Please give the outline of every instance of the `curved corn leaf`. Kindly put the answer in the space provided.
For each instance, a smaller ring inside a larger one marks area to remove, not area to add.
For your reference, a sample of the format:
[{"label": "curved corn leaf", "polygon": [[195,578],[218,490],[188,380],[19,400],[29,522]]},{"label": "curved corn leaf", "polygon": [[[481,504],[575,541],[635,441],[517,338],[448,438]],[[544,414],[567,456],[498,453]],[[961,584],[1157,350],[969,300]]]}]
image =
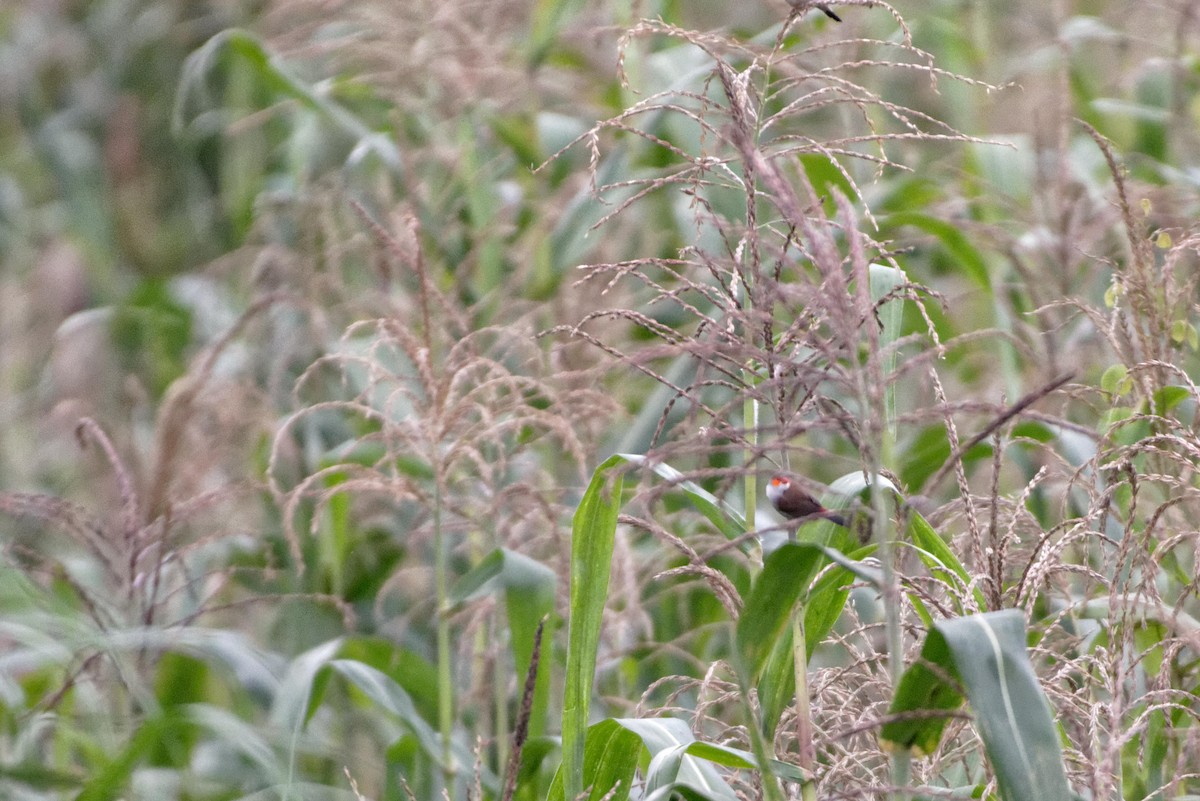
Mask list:
[{"label": "curved corn leaf", "polygon": [[654,718],[650,719],[617,719],[617,723],[637,735],[652,757],[651,767],[646,774],[647,790],[672,785],[690,786],[703,797],[717,801],[737,801],[737,796],[709,762],[697,760],[689,755],[690,748],[697,744],[691,729],[685,721],[673,718]]},{"label": "curved corn leaf", "polygon": [[767,557],[762,571],[756,580],[737,623],[735,638],[735,664],[744,688],[748,689],[756,685],[768,658],[787,629],[794,607],[827,559],[826,549],[816,545],[801,543],[785,543]]},{"label": "curved corn leaf", "polygon": [[[850,596],[849,586],[857,576],[877,586],[880,578],[873,570],[861,567],[860,561],[875,551],[875,546],[871,545],[860,549],[844,559],[857,570],[839,563],[826,569],[812,585],[804,602],[804,623],[806,659],[811,659],[816,648],[824,639],[840,617]],[[772,740],[780,718],[795,694],[793,632],[791,626],[785,626],[767,659],[757,685],[764,738]]]},{"label": "curved corn leaf", "polygon": [[[746,529],[743,515],[726,502],[718,498],[690,480],[685,480],[682,473],[669,465],[659,462],[653,464],[651,468],[660,477],[678,487],[689,499],[695,508],[719,530],[723,535],[732,540],[744,534]],[[623,453],[617,455],[632,465],[643,466],[647,463],[643,455]]]},{"label": "curved corn leaf", "polygon": [[[450,594],[451,603],[457,604],[495,588],[503,591],[516,675],[522,677],[527,675],[531,661],[538,622],[554,612],[556,576],[550,568],[526,556],[500,547],[491,553],[459,580]],[[546,711],[548,707],[551,671],[544,660],[536,679],[528,736],[536,737],[543,733]],[[544,638],[542,646],[542,657],[548,647],[550,638]]]},{"label": "curved corn leaf", "polygon": [[[934,577],[953,587],[951,596],[957,598],[972,585],[972,579],[969,573],[946,543],[920,514],[910,508],[906,539],[913,544],[921,561],[931,572]],[[971,589],[976,611],[986,609],[986,603],[982,592],[977,585]],[[960,612],[974,611],[960,608]]]},{"label": "curved corn leaf", "polygon": [[910,713],[957,709],[965,693],[997,780],[1001,797],[1007,801],[1067,801],[1071,798],[1055,723],[1026,651],[1024,617],[1017,610],[1006,610],[938,622],[929,632],[919,660],[904,673],[889,712],[901,717],[884,725],[880,738],[893,745],[928,754],[938,745],[947,718],[935,715],[928,717],[905,716]]},{"label": "curved corn leaf", "polygon": [[[628,797],[638,767],[647,752],[650,757],[645,773],[645,798],[668,798],[677,793],[687,798],[711,801],[736,801],[737,795],[716,769],[715,764],[734,769],[758,770],[757,760],[747,752],[721,745],[697,741],[685,721],[672,718],[607,719],[588,728],[585,755],[584,784],[590,789],[586,797],[593,800],[604,798],[620,801]],[[803,781],[806,775],[795,766],[771,759],[771,767],[775,774],[793,781]],[[566,801],[563,789],[563,772],[561,768],[554,780],[549,795],[550,801]]]},{"label": "curved corn leaf", "polygon": [[990,294],[993,290],[985,259],[959,227],[954,224],[921,212],[902,211],[890,214],[882,221],[889,226],[913,226],[937,238],[945,249],[957,262],[968,276],[981,288]]},{"label": "curved corn leaf", "polygon": [[627,460],[614,455],[597,467],[576,511],[573,521],[570,585],[570,603],[565,695],[562,718],[563,760],[561,771],[566,798],[575,799],[584,791],[585,740],[602,616],[608,590],[616,525],[623,487],[624,472],[614,469]]},{"label": "curved corn leaf", "polygon": [[[580,763],[579,792],[572,794],[564,787],[569,777],[564,737],[564,760],[552,782],[548,797],[548,801],[567,801],[583,797],[591,801],[625,801],[628,797],[643,746],[638,736],[611,719],[606,719],[586,729],[586,744]],[[585,738],[579,737],[581,744]]]}]

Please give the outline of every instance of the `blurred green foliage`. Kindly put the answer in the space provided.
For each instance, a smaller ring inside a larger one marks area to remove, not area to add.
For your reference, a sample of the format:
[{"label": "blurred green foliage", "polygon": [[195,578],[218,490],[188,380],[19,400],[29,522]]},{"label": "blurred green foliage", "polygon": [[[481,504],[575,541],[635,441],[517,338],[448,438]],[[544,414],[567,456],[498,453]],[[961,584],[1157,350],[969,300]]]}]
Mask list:
[{"label": "blurred green foliage", "polygon": [[[802,602],[819,715],[863,707],[887,715],[883,661],[875,547],[792,545],[767,556],[743,533],[758,498],[737,498],[741,418],[703,419],[693,398],[725,410],[777,377],[736,353],[722,374],[696,367],[713,348],[714,296],[736,284],[716,264],[747,264],[745,167],[727,154],[730,126],[713,52],[736,64],[767,126],[756,145],[797,151],[785,175],[812,183],[817,210],[842,224],[839,197],[855,209],[862,233],[904,268],[871,268],[886,375],[887,469],[907,502],[937,507],[901,520],[907,626],[1008,606],[1026,613],[1027,642],[1004,644],[1012,660],[1031,659],[1056,712],[1069,777],[1091,797],[1190,797],[1200,786],[1163,766],[1187,766],[1197,721],[1196,598],[1196,226],[1200,180],[1200,80],[1189,4],[1143,12],[1126,4],[924,3],[883,7],[840,5],[841,26],[812,11],[776,45],[785,3],[329,2],[322,0],[22,0],[0,8],[0,615],[0,796],[21,799],[351,798],[347,775],[371,798],[501,797],[515,730],[528,723],[515,797],[577,794],[599,775],[690,798],[757,797],[760,775],[796,786],[792,604]],[[796,467],[820,483],[863,472],[852,391],[836,388],[816,418],[752,455],[769,459],[795,442]],[[871,728],[822,731],[815,772],[870,794],[894,776]],[[1011,757],[1014,742],[985,733],[983,750],[950,725],[955,757],[914,768],[935,792],[990,793],[985,758]],[[946,462],[971,435],[1026,393],[1069,371],[1075,380],[1051,412],[1019,416]],[[607,496],[586,478],[612,452],[622,468],[647,467],[644,493]],[[783,287],[798,285],[809,257],[795,238],[765,275]],[[832,103],[846,73],[881,102]],[[694,436],[704,445],[666,463],[647,451]],[[932,693],[955,667],[945,655],[918,677]],[[764,230],[780,226],[777,208],[761,196],[752,208]],[[762,316],[758,328],[781,338],[795,320]],[[943,721],[907,723],[933,748]],[[988,695],[990,677],[976,670],[965,689]],[[578,505],[604,519],[568,528]],[[814,357],[795,347],[775,368]],[[1112,720],[1088,717],[1095,704],[1111,704]],[[858,370],[871,353],[838,354]],[[866,132],[903,130],[880,145]],[[585,566],[572,547],[602,553]]]}]

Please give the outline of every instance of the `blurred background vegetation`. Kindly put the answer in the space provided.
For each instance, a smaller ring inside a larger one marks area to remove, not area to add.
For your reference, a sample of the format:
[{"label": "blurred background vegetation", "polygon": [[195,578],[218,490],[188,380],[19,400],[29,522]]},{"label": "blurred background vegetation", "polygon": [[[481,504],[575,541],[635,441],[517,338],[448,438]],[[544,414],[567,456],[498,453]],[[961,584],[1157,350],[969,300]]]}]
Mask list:
[{"label": "blurred background vegetation", "polygon": [[[1197,597],[1197,214],[1200,210],[1200,3],[860,2],[790,18],[786,2],[507,0],[9,0],[0,10],[0,588],[0,796],[17,799],[500,797],[517,721],[530,725],[515,794],[530,799],[557,792],[572,515],[596,466],[614,452],[652,454],[749,519],[745,479],[787,465],[821,485],[872,466],[840,415],[870,417],[849,390],[879,338],[839,353],[847,382],[764,412],[762,440],[747,436],[742,401],[779,377],[757,353],[730,357],[745,369],[697,375],[688,358],[712,358],[710,296],[680,300],[699,287],[730,286],[756,230],[781,232],[786,213],[751,201],[704,158],[727,159],[719,62],[747,75],[762,142],[814,185],[821,224],[854,230],[835,197],[845,197],[874,254],[907,274],[902,317],[883,342],[913,368],[886,375],[890,426],[878,463],[958,553],[988,609],[1021,608],[1075,789],[1087,797],[1182,798],[1200,794],[1200,601]],[[714,585],[745,597],[763,562],[734,548],[712,555],[708,579],[676,543],[723,543],[727,534],[659,477],[629,475],[630,508],[660,528],[626,524],[618,534],[598,665],[596,718],[677,716],[699,737],[750,751],[752,738],[727,664],[735,612]],[[863,585],[813,662],[818,776],[847,796],[871,797],[896,776],[872,733],[834,734],[887,711],[888,690],[848,701],[855,669],[887,685],[875,592]],[[1000,792],[970,728],[960,724],[938,755],[915,766],[914,785],[960,794]],[[787,233],[756,267],[785,304],[822,309]],[[1069,382],[950,460],[953,451],[1020,398],[1069,373]],[[757,772],[732,770],[700,797],[768,797]],[[519,703],[527,669],[541,653],[531,714]],[[906,606],[904,648],[920,647],[919,621]],[[797,318],[777,313],[769,355]],[[801,93],[805,75],[829,76],[823,91]],[[770,750],[787,763],[789,733]],[[547,647],[533,644],[544,615]]]}]

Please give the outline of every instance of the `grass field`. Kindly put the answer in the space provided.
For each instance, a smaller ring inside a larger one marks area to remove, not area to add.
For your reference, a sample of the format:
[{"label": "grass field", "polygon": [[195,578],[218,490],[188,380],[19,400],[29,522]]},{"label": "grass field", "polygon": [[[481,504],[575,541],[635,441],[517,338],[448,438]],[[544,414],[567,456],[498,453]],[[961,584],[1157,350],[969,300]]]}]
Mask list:
[{"label": "grass field", "polygon": [[[783,3],[358,0],[23,0],[0,10],[0,799],[161,799],[931,799],[1182,801],[1200,796],[1200,391],[1200,227],[1200,2],[846,2],[829,9]],[[764,495],[768,478],[788,472],[848,522],[782,521]]]}]

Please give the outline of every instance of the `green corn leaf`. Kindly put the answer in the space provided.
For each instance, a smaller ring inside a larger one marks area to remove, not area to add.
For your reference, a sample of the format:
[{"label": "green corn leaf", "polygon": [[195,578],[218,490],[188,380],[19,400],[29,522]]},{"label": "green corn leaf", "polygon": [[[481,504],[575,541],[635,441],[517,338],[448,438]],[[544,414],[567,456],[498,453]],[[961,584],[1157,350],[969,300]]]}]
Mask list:
[{"label": "green corn leaf", "polygon": [[744,687],[748,689],[756,684],[770,655],[787,629],[794,606],[808,589],[811,582],[826,561],[826,549],[816,545],[799,543],[786,543],[767,556],[762,572],[757,578],[738,621],[735,636],[735,661]]},{"label": "green corn leaf", "polygon": [[562,719],[563,753],[562,773],[566,799],[576,799],[584,790],[585,740],[602,616],[608,590],[617,519],[621,502],[624,474],[616,468],[627,460],[619,456],[612,456],[597,468],[574,515],[572,537],[570,596],[566,685]]},{"label": "green corn leaf", "polygon": [[[718,498],[691,481],[683,479],[683,474],[669,465],[660,462],[652,465],[652,470],[663,479],[675,485],[690,500],[694,507],[724,535],[729,539],[735,539],[745,533],[745,521],[743,515],[726,502]],[[624,453],[617,455],[632,465],[642,466],[646,463],[645,456]]]},{"label": "green corn leaf", "polygon": [[[587,732],[584,766],[584,787],[591,788],[586,797],[593,801],[604,798],[622,801],[628,797],[635,773],[647,752],[651,758],[645,770],[646,797],[669,798],[673,792],[689,798],[711,801],[737,801],[737,796],[716,770],[714,764],[743,769],[756,769],[756,762],[750,754],[731,748],[697,741],[685,721],[672,718],[608,719],[592,725]],[[563,770],[559,770],[552,784],[549,796],[550,801],[565,801]],[[772,764],[780,775],[799,780],[802,775],[796,768],[773,760]]]},{"label": "green corn leaf", "polygon": [[956,710],[966,696],[1004,801],[1067,801],[1071,798],[1054,719],[1026,652],[1024,617],[1014,609],[937,622],[927,636],[920,659],[904,673],[889,712],[899,718],[884,725],[880,739],[894,747],[909,748],[918,753],[930,753],[936,748],[948,718],[935,713]]},{"label": "green corn leaf", "polygon": [[[969,573],[946,543],[920,514],[910,508],[908,513],[909,519],[906,539],[914,545],[920,559],[936,578],[951,586],[952,590],[951,597],[959,597],[971,584],[971,577]],[[971,591],[976,610],[986,610],[986,603],[982,592],[976,585]],[[970,610],[960,608],[959,612],[966,612]]]},{"label": "green corn leaf", "polygon": [[[548,796],[549,801],[566,801],[583,797],[591,801],[625,801],[628,797],[634,774],[637,769],[643,746],[637,735],[620,725],[615,720],[607,719],[586,729],[586,746],[580,762],[579,791],[572,794],[565,786],[569,779],[564,736],[564,761],[553,781]],[[583,796],[584,789],[591,788],[587,795]],[[585,738],[579,737],[581,744]]]},{"label": "green corn leaf", "polygon": [[[459,604],[492,588],[503,590],[516,675],[520,677],[527,675],[531,661],[536,631],[539,622],[554,612],[556,576],[550,568],[521,554],[500,547],[488,555],[472,570],[462,577],[450,593],[451,604]],[[545,713],[549,701],[550,671],[547,662],[542,661],[536,680],[529,735],[535,737],[543,733]],[[549,636],[543,640],[542,651],[544,656],[550,640]]]}]

